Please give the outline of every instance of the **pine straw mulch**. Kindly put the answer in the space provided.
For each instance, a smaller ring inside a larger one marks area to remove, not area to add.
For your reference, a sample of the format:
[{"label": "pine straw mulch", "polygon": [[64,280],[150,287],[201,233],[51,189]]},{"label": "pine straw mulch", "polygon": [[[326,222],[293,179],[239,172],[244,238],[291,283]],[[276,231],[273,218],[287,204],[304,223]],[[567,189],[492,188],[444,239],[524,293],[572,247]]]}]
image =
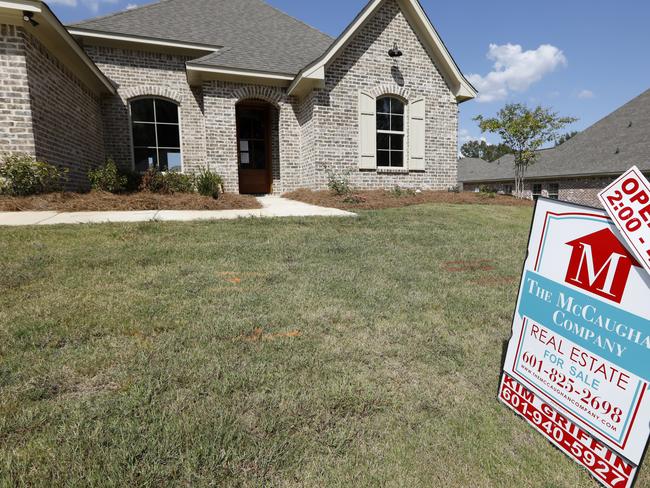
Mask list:
[{"label": "pine straw mulch", "polygon": [[243,209],[258,209],[262,207],[253,196],[224,193],[217,199],[196,194],[172,194],[168,195],[143,192],[119,195],[103,192],[94,191],[89,193],[55,193],[23,197],[0,196],[0,211],[51,211],[70,212],[93,211],[127,211],[150,210],[220,210]]},{"label": "pine straw mulch", "polygon": [[355,191],[349,196],[336,195],[329,190],[317,191],[300,189],[293,192],[284,194],[283,197],[319,206],[337,208],[347,210],[373,210],[402,207],[430,203],[463,204],[474,204],[512,206],[532,206],[532,201],[519,199],[509,196],[468,192],[426,191],[415,193],[405,191],[397,192],[390,190]]}]

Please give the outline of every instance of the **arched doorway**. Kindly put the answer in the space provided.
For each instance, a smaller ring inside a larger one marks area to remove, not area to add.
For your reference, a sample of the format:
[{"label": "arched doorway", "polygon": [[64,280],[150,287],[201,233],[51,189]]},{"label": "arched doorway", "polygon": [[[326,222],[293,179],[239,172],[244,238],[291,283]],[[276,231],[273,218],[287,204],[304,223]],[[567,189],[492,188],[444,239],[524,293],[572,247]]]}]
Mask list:
[{"label": "arched doorway", "polygon": [[272,164],[273,145],[272,140],[272,115],[275,109],[270,103],[260,100],[245,100],[236,105],[237,140],[239,175],[239,191],[243,194],[266,194],[272,192],[273,171]]}]

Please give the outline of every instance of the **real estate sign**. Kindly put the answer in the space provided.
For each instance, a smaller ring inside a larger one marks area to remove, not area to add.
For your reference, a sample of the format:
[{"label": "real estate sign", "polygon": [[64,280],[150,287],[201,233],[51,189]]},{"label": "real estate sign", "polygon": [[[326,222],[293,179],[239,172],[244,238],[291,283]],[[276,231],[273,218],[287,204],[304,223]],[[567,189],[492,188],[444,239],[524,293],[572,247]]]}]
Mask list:
[{"label": "real estate sign", "polygon": [[650,277],[626,246],[616,225],[604,211],[541,198],[536,206],[513,326],[513,334],[507,350],[499,398],[529,422],[559,448],[585,467],[605,486],[620,488],[632,485],[645,450],[650,432]]}]

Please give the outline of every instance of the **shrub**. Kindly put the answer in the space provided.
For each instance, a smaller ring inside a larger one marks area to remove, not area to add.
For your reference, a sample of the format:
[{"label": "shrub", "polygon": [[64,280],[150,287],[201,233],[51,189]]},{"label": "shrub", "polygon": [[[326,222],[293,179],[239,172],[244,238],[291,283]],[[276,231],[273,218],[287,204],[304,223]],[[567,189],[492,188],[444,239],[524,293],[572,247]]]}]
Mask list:
[{"label": "shrub", "polygon": [[183,173],[175,172],[166,172],[163,176],[168,194],[169,193],[193,193],[195,190],[194,177]]},{"label": "shrub", "polygon": [[24,196],[51,192],[56,191],[61,189],[66,179],[67,170],[61,170],[55,166],[42,161],[38,161],[33,157],[29,155],[20,153],[3,156],[3,164],[0,165],[0,191],[4,194],[15,196]]},{"label": "shrub", "polygon": [[108,160],[104,166],[89,171],[88,176],[91,186],[93,190],[103,191],[113,193],[121,193],[125,191],[127,186],[128,180],[127,176],[121,173],[114,161]]},{"label": "shrub", "polygon": [[400,198],[404,196],[413,196],[416,194],[415,190],[407,188],[403,188],[397,185],[391,190],[391,192],[392,196],[396,198]]},{"label": "shrub", "polygon": [[490,187],[486,185],[482,185],[479,187],[479,191],[481,195],[484,195],[491,198],[495,198],[496,194],[495,190]]},{"label": "shrub", "polygon": [[144,173],[141,180],[140,187],[141,191],[148,191],[154,193],[168,194],[179,193],[190,193],[194,192],[194,182],[191,176],[181,173],[173,172],[163,173],[152,167]]},{"label": "shrub", "polygon": [[9,193],[9,187],[10,189],[9,180],[4,177],[0,176],[0,195],[7,194]]},{"label": "shrub", "polygon": [[163,175],[158,170],[154,168],[150,168],[142,174],[142,176],[139,189],[142,191],[148,191],[154,193],[164,193],[165,185],[164,186]]},{"label": "shrub", "polygon": [[195,178],[195,182],[196,188],[199,194],[217,199],[223,191],[223,179],[218,174],[211,172],[208,168],[204,168]]},{"label": "shrub", "polygon": [[340,174],[328,168],[326,169],[328,181],[328,187],[335,195],[339,196],[343,196],[348,195],[352,193],[352,188],[350,184],[350,170]]},{"label": "shrub", "polygon": [[130,193],[139,191],[142,183],[143,176],[140,172],[130,171],[123,174],[127,177],[127,182],[125,188],[126,192]]},{"label": "shrub", "polygon": [[352,194],[348,194],[344,199],[344,203],[353,204],[358,205],[366,202],[368,200],[364,197],[359,195]]}]

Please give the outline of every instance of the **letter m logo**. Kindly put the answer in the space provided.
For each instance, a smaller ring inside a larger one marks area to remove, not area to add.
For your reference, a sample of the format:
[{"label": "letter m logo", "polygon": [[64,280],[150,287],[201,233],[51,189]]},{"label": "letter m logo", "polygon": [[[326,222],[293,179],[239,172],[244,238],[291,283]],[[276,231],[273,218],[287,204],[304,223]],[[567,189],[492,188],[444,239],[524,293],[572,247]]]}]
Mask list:
[{"label": "letter m logo", "polygon": [[640,266],[634,258],[620,242],[611,230],[607,228],[592,234],[584,236],[567,243],[573,250],[566,277],[566,282],[617,303],[621,303],[629,275],[632,266]]}]

